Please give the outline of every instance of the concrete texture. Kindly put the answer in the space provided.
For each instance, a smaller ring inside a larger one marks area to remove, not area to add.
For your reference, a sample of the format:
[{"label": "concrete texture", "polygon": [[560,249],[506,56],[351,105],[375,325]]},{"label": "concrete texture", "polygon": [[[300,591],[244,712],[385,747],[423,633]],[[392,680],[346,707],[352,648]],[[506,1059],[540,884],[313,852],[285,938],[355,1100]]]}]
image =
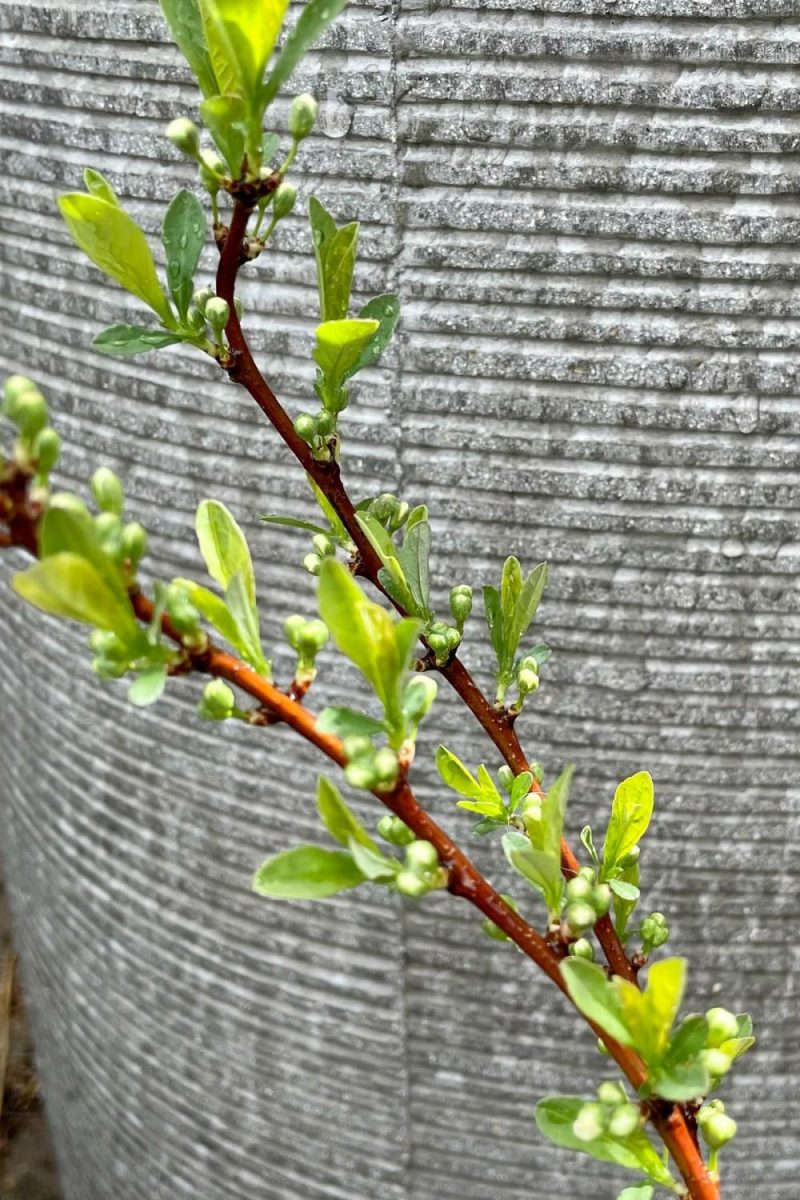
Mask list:
[{"label": "concrete texture", "polygon": [[[743,1131],[726,1160],[726,1200],[797,1200],[799,1169],[796,904],[798,877],[798,448],[797,147],[800,134],[800,9],[790,0],[534,0],[355,5],[293,82],[322,100],[322,125],[301,156],[303,193],[316,189],[338,216],[362,220],[360,294],[397,287],[406,302],[400,348],[362,385],[345,420],[345,467],[357,496],[389,487],[433,510],[436,581],[495,579],[505,551],[552,564],[539,630],[556,651],[547,683],[521,724],[527,746],[553,771],[570,758],[580,767],[569,829],[603,821],[615,780],[640,767],[655,775],[659,809],[644,861],[645,906],[668,912],[676,948],[691,958],[690,1010],[717,1003],[754,1011],[761,1041],[725,1093]],[[2,592],[2,841],[66,1200],[319,1200],[588,1200],[616,1194],[608,1172],[541,1143],[530,1114],[544,1091],[584,1091],[605,1071],[575,1020],[516,955],[483,940],[468,909],[443,897],[409,908],[368,893],[321,905],[271,906],[248,894],[248,874],[265,853],[314,835],[314,759],[284,733],[210,728],[193,719],[197,685],[180,680],[152,713],[131,712],[119,688],[97,686],[79,633],[31,616]],[[133,310],[74,249],[54,212],[55,192],[78,184],[84,163],[102,166],[152,234],[170,195],[192,175],[160,134],[170,116],[190,111],[196,97],[151,1],[81,5],[0,0],[0,211],[6,279],[0,364],[35,374],[50,395],[67,447],[63,482],[76,486],[102,460],[124,473],[132,512],[152,529],[154,573],[199,573],[190,527],[197,499],[210,493],[229,503],[252,535],[271,639],[286,612],[312,608],[303,536],[258,526],[262,511],[311,515],[303,481],[249,402],[197,359],[176,351],[117,363],[91,353],[90,333]],[[268,374],[293,411],[308,405],[315,281],[301,205],[266,262],[246,273],[247,326]],[[446,696],[421,747],[422,790],[435,812],[466,839],[469,824],[432,779],[429,750],[441,739],[475,763],[491,753]],[[465,655],[485,679],[490,660],[476,620]],[[340,667],[322,674],[316,704],[348,692]],[[482,844],[474,852],[503,881],[497,855]]]}]

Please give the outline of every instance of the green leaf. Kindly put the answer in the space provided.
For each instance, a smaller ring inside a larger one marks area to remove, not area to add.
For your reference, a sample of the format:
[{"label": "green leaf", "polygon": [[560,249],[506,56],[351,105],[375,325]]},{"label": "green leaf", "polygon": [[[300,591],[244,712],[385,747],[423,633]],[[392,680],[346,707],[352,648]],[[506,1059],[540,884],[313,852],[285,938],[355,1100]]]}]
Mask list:
[{"label": "green leaf", "polygon": [[617,1200],[651,1200],[654,1194],[654,1190],[652,1186],[648,1184],[645,1184],[623,1189],[618,1195]]},{"label": "green leaf", "polygon": [[251,649],[247,638],[243,636],[234,617],[225,601],[209,589],[188,579],[178,578],[174,582],[186,589],[190,601],[199,611],[206,621],[235,649],[245,658]]},{"label": "green leaf", "polygon": [[[376,518],[363,512],[356,512],[356,520],[382,561],[383,567],[379,573],[379,581],[388,596],[398,604],[401,609],[416,616],[423,615],[417,612],[417,603],[406,578],[398,556],[399,552],[389,534]],[[428,615],[424,613],[423,620]]]},{"label": "green leaf", "polygon": [[319,600],[320,614],[340,650],[364,675],[383,705],[387,726],[401,740],[406,726],[402,706],[402,688],[409,665],[411,648],[419,630],[419,622],[405,619],[396,623],[384,608],[368,600],[347,569],[332,557],[323,561],[319,583]]},{"label": "green leaf", "polygon": [[544,833],[539,847],[551,856],[560,866],[561,844],[566,811],[574,766],[569,764],[559,775],[546,792],[542,802],[542,814],[541,825]]},{"label": "green leaf", "polygon": [[138,627],[129,601],[123,602],[92,563],[74,553],[65,552],[46,557],[12,578],[12,587],[22,598],[45,612],[116,633],[124,641],[132,641],[138,633]]},{"label": "green leaf", "polygon": [[622,781],[617,788],[614,797],[611,816],[603,848],[603,866],[601,878],[606,879],[613,870],[633,849],[647,830],[652,815],[654,798],[653,781],[649,773],[642,771]]},{"label": "green leaf", "polygon": [[637,901],[640,895],[640,889],[631,883],[619,878],[613,878],[608,882],[612,892],[617,896],[626,901]]},{"label": "green leaf", "polygon": [[378,320],[378,328],[372,338],[363,349],[350,374],[353,375],[377,360],[391,340],[400,317],[400,302],[398,296],[391,294],[384,294],[370,300],[358,313],[358,319]]},{"label": "green leaf", "polygon": [[40,558],[45,559],[61,553],[71,553],[87,560],[94,566],[116,598],[120,606],[126,609],[130,606],[126,586],[119,566],[103,549],[93,520],[87,511],[79,512],[72,508],[62,507],[57,496],[53,497],[40,525],[39,538]]},{"label": "green leaf", "polygon": [[544,851],[533,846],[528,838],[518,832],[512,831],[505,834],[502,840],[503,849],[511,866],[542,894],[550,914],[554,917],[560,913],[562,907],[564,883],[560,868],[560,861]]},{"label": "green leaf", "polygon": [[364,714],[346,707],[326,707],[319,715],[317,719],[317,729],[321,732],[334,734],[342,738],[352,736],[374,736],[385,732],[384,724]]},{"label": "green leaf", "polygon": [[168,284],[181,320],[185,320],[193,292],[193,281],[205,239],[206,219],[204,211],[197,197],[186,189],[181,189],[173,198],[164,217],[162,232],[162,240],[165,252]]},{"label": "green leaf", "polygon": [[305,6],[298,20],[286,40],[261,95],[261,102],[263,109],[269,105],[287,81],[300,61],[329,24],[346,6],[347,0],[311,0]]},{"label": "green leaf", "polygon": [[347,805],[335,785],[323,776],[318,780],[317,799],[318,810],[323,823],[333,838],[346,848],[352,839],[361,846],[377,852],[377,845]]},{"label": "green leaf", "polygon": [[412,612],[424,618],[431,615],[430,604],[430,574],[429,563],[432,541],[431,525],[426,521],[421,521],[406,529],[402,546],[397,554],[402,572],[415,602]]},{"label": "green leaf", "polygon": [[109,181],[100,172],[88,167],[84,171],[84,182],[88,192],[100,199],[119,207],[119,201]]},{"label": "green leaf", "polygon": [[697,1015],[691,1015],[682,1022],[671,1039],[667,1053],[664,1060],[666,1064],[671,1065],[683,1063],[693,1058],[705,1048],[708,1034],[708,1024],[705,1017]]},{"label": "green leaf", "polygon": [[606,1132],[596,1139],[587,1142],[577,1137],[573,1131],[574,1123],[586,1103],[583,1098],[576,1096],[554,1096],[545,1098],[536,1105],[535,1115],[537,1126],[544,1135],[558,1146],[586,1154],[599,1161],[613,1163],[629,1169],[641,1172],[668,1186],[671,1182],[670,1174],[643,1129],[638,1129],[626,1138],[618,1139]]},{"label": "green leaf", "polygon": [[482,790],[478,781],[459,758],[444,746],[440,744],[436,752],[436,765],[443,780],[447,786],[459,794],[473,800],[479,800],[482,794]]},{"label": "green leaf", "polygon": [[365,877],[355,864],[351,855],[344,851],[331,851],[314,846],[300,846],[281,853],[265,861],[255,874],[252,884],[253,890],[262,895],[275,899],[310,900],[325,898],[346,889],[354,887],[364,881]]},{"label": "green leaf", "polygon": [[580,836],[580,840],[590,857],[593,863],[596,867],[600,867],[600,860],[594,845],[591,826],[585,825],[581,831]]},{"label": "green leaf", "polygon": [[505,644],[500,594],[498,590],[490,585],[485,585],[483,589],[484,609],[491,640],[499,665],[505,657]]},{"label": "green leaf", "polygon": [[249,662],[261,673],[268,676],[270,666],[264,657],[261,644],[259,616],[256,602],[255,581],[252,560],[246,539],[241,529],[227,508],[218,501],[204,499],[198,507],[196,519],[196,529],[199,545],[210,576],[224,589],[226,605],[237,627],[240,648]]},{"label": "green leaf", "polygon": [[348,841],[350,852],[357,867],[368,880],[379,883],[384,882],[389,882],[395,878],[400,868],[398,860],[384,854],[375,846],[366,846],[358,841],[355,837],[351,836]]},{"label": "green leaf", "polygon": [[184,55],[205,96],[213,96],[220,90],[210,59],[205,39],[198,0],[160,0],[161,8],[176,44]]},{"label": "green leaf", "polygon": [[[316,197],[311,197],[309,203],[309,215],[312,228],[312,238],[316,260],[321,313],[324,322],[335,321],[347,318],[358,239],[358,223],[351,223],[338,230],[333,219]],[[362,349],[367,345],[365,340],[350,365],[354,368]],[[374,335],[380,324],[375,319],[370,336]]]},{"label": "green leaf", "polygon": [[316,344],[313,356],[323,373],[326,383],[333,388],[339,388],[354,366],[364,346],[369,342],[378,326],[377,321],[352,320],[328,320],[319,325],[316,330]]},{"label": "green leaf", "polygon": [[522,637],[524,636],[533,620],[547,582],[547,563],[541,563],[533,569],[519,590],[512,617],[507,628],[508,644],[511,658],[515,655]]},{"label": "green leaf", "polygon": [[316,534],[330,535],[330,529],[304,520],[288,517],[284,517],[276,515],[262,515],[260,519],[266,523],[293,528],[301,529]]},{"label": "green leaf", "polygon": [[[226,60],[239,85],[236,89],[253,102],[258,101],[258,112],[264,111],[260,95],[265,68],[279,35],[289,0],[201,0],[218,37],[217,54]],[[208,37],[208,22],[205,31]]]},{"label": "green leaf", "polygon": [[660,1069],[653,1073],[648,1082],[651,1090],[665,1099],[680,1102],[707,1095],[710,1088],[710,1079],[707,1068],[698,1060]]},{"label": "green leaf", "polygon": [[169,328],[175,328],[175,322],[169,303],[157,277],[154,261],[144,233],[132,218],[118,206],[96,196],[79,193],[67,193],[58,198],[59,209],[73,239],[95,265],[154,310]]},{"label": "green leaf", "polygon": [[602,967],[587,960],[573,957],[564,960],[560,967],[570,997],[578,1010],[606,1032],[610,1036],[622,1045],[629,1046],[634,1044],[633,1037],[627,1026],[621,1000],[612,982],[607,977]]},{"label": "green leaf", "polygon": [[244,104],[240,96],[232,95],[218,95],[205,100],[200,106],[200,115],[225,161],[233,178],[238,178],[241,172],[245,151],[245,125],[247,116]]},{"label": "green leaf", "polygon": [[146,670],[142,671],[128,689],[128,700],[137,707],[145,707],[154,704],[160,697],[164,690],[167,678],[167,669],[162,665],[154,665]]},{"label": "green leaf", "polygon": [[679,1009],[685,984],[686,962],[683,958],[671,958],[655,963],[649,968],[646,987],[643,991],[628,981],[617,977],[612,981],[622,1009],[623,1019],[638,1053],[649,1068],[659,1068],[667,1052],[671,1030]]},{"label": "green leaf", "polygon": [[184,340],[183,336],[136,325],[118,324],[103,330],[93,338],[92,345],[97,351],[110,355],[133,355],[143,353],[177,344]]}]

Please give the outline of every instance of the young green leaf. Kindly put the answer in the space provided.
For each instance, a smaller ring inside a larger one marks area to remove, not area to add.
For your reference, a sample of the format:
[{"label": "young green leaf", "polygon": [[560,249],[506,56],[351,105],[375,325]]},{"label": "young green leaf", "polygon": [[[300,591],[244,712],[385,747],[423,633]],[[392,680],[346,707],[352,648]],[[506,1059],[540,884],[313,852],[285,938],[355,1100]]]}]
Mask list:
[{"label": "young green leaf", "polygon": [[205,619],[225,640],[255,667],[255,663],[251,659],[252,646],[250,640],[241,630],[226,601],[210,590],[188,579],[180,578],[173,581],[186,590],[189,600]]},{"label": "young green leaf", "polygon": [[127,589],[119,566],[102,548],[95,524],[88,512],[64,506],[55,495],[41,522],[39,537],[39,547],[41,560],[63,553],[71,553],[87,560],[98,572],[123,609],[129,608]]},{"label": "young green leaf", "polygon": [[426,619],[429,614],[418,612],[416,600],[407,580],[398,556],[400,552],[385,529],[375,517],[367,513],[357,511],[356,515],[358,523],[382,561],[383,566],[379,573],[379,581],[389,597],[408,613]]},{"label": "young green leaf", "polygon": [[251,110],[263,112],[263,102],[260,97],[265,68],[278,38],[289,0],[201,0],[207,17],[205,36],[209,37],[209,24],[214,27],[216,56],[226,60],[230,73],[237,79],[238,87],[231,90],[239,92],[250,101]]},{"label": "young green leaf", "polygon": [[345,851],[331,851],[314,846],[300,846],[281,853],[265,861],[255,874],[252,884],[253,890],[264,896],[277,899],[300,900],[314,900],[328,897],[346,889],[354,887],[364,881],[365,877],[354,862],[351,854]]},{"label": "young green leaf", "polygon": [[175,328],[175,321],[167,298],[158,280],[153,258],[144,233],[132,218],[117,205],[92,195],[69,193],[58,197],[58,204],[63,218],[75,242],[98,267],[153,309],[169,328]]},{"label": "young green leaf", "polygon": [[352,835],[347,842],[355,864],[365,877],[372,882],[383,883],[391,882],[400,871],[400,864],[398,860],[386,855],[375,846],[367,846],[360,842]]},{"label": "young green leaf", "polygon": [[590,857],[594,865],[599,868],[600,864],[600,860],[594,845],[593,836],[591,826],[585,825],[581,831],[580,836],[580,840]]},{"label": "young green leaf", "polygon": [[633,884],[619,878],[613,878],[608,882],[612,892],[621,899],[628,901],[634,901],[638,900],[640,893],[639,888]]},{"label": "young green leaf", "polygon": [[560,861],[544,851],[533,846],[527,837],[515,831],[510,831],[503,836],[502,842],[504,851],[511,866],[524,878],[542,894],[551,917],[555,919],[560,915],[563,899],[564,881],[560,868]]},{"label": "young green leaf", "polygon": [[378,327],[378,323],[374,320],[342,319],[324,321],[316,330],[316,344],[313,357],[323,372],[326,384],[335,389],[341,386],[353,369],[364,346],[368,344]]},{"label": "young green leaf", "polygon": [[377,846],[366,830],[346,804],[337,788],[325,777],[319,777],[317,793],[317,804],[319,813],[324,825],[333,838],[347,848],[351,839],[362,846],[377,853]]},{"label": "young green leaf", "polygon": [[352,736],[374,736],[385,732],[384,724],[364,714],[346,707],[331,707],[323,709],[317,719],[317,728],[320,732],[333,733],[342,738]]},{"label": "young green leaf", "polygon": [[[316,197],[311,197],[309,203],[309,215],[312,228],[312,238],[316,260],[321,313],[324,322],[337,321],[346,318],[349,304],[358,238],[358,223],[351,223],[338,230],[333,219]],[[362,349],[367,345],[368,337],[361,345],[351,364],[354,368]],[[375,335],[380,323],[375,320],[369,337]]]},{"label": "young green leaf", "polygon": [[233,178],[239,178],[245,153],[245,131],[247,115],[244,103],[240,96],[232,95],[219,95],[208,98],[200,106],[200,115],[225,161]]},{"label": "young green leaf", "polygon": [[12,586],[21,597],[44,612],[114,632],[124,641],[134,640],[139,630],[130,603],[123,602],[92,563],[74,553],[64,552],[44,558],[12,578]]},{"label": "young green leaf", "polygon": [[103,330],[93,338],[92,344],[99,352],[110,355],[133,355],[143,353],[177,344],[184,340],[183,336],[156,329],[126,324],[117,324]]},{"label": "young green leaf", "polygon": [[225,591],[225,603],[237,627],[239,643],[250,663],[262,674],[269,675],[269,665],[263,655],[261,644],[259,616],[256,601],[254,570],[249,548],[243,532],[227,508],[218,501],[205,500],[197,507],[196,528],[199,545],[210,575]]},{"label": "young green leaf", "polygon": [[298,64],[321,34],[346,5],[347,0],[311,0],[305,6],[294,27],[286,39],[261,94],[261,104],[264,109],[269,105],[287,81]]},{"label": "young green leaf", "polygon": [[524,771],[515,777],[511,788],[510,797],[510,806],[512,813],[530,792],[533,781],[533,777],[532,773],[528,771]]},{"label": "young green leaf", "polygon": [[585,1141],[574,1133],[573,1127],[586,1102],[579,1096],[554,1096],[545,1098],[537,1104],[535,1112],[536,1123],[541,1133],[558,1146],[586,1154],[599,1161],[612,1163],[639,1172],[670,1188],[672,1181],[670,1174],[644,1130],[639,1128],[625,1138],[616,1138],[609,1132],[604,1132],[591,1141]]},{"label": "young green leaf", "polygon": [[656,962],[649,968],[646,987],[643,991],[626,980],[616,977],[612,983],[621,1005],[622,1017],[632,1039],[632,1043],[645,1063],[652,1069],[659,1067],[667,1054],[670,1035],[681,1001],[685,984],[686,961],[680,957]]},{"label": "young green leaf", "polygon": [[391,340],[400,317],[400,300],[395,294],[384,294],[370,300],[358,313],[358,318],[364,320],[378,320],[378,328],[372,338],[362,350],[350,374],[354,374],[376,361]]},{"label": "young green leaf", "polygon": [[652,1186],[647,1184],[622,1189],[624,1190],[618,1194],[617,1200],[651,1200],[654,1194],[654,1190]]},{"label": "young green leaf", "polygon": [[654,798],[653,781],[649,773],[642,771],[622,781],[617,788],[614,797],[611,816],[603,848],[603,865],[601,878],[608,879],[615,869],[635,847],[647,829],[652,815]]},{"label": "young green leaf", "polygon": [[152,705],[159,699],[165,688],[167,677],[167,669],[162,665],[155,665],[142,671],[128,689],[128,700],[137,707],[144,707]]},{"label": "young green leaf", "polygon": [[266,523],[292,528],[302,529],[313,534],[319,534],[330,535],[330,529],[301,519],[265,514],[260,519]]},{"label": "young green leaf", "polygon": [[459,758],[441,744],[436,751],[436,765],[443,780],[448,787],[471,800],[479,800],[482,794],[482,790],[478,781]]},{"label": "young green leaf", "polygon": [[629,1046],[634,1044],[633,1037],[627,1026],[622,1003],[616,988],[599,965],[577,957],[571,957],[563,961],[560,968],[570,997],[577,1009],[622,1045]]},{"label": "young green leaf", "polygon": [[198,0],[160,0],[161,8],[176,44],[186,59],[204,95],[213,96],[220,90],[211,63],[205,39]]},{"label": "young green leaf", "polygon": [[84,182],[88,192],[100,199],[119,207],[119,201],[109,181],[100,172],[88,167],[84,171]]},{"label": "young green leaf", "polygon": [[417,521],[405,530],[403,543],[398,552],[398,560],[408,587],[414,599],[414,606],[410,611],[424,620],[432,616],[430,604],[430,569],[429,564],[432,541],[431,525],[426,521]]},{"label": "young green leaf", "polygon": [[204,210],[194,194],[182,188],[173,198],[165,214],[162,231],[162,240],[165,252],[168,284],[181,320],[185,320],[193,292],[193,282],[205,238],[206,222]]}]

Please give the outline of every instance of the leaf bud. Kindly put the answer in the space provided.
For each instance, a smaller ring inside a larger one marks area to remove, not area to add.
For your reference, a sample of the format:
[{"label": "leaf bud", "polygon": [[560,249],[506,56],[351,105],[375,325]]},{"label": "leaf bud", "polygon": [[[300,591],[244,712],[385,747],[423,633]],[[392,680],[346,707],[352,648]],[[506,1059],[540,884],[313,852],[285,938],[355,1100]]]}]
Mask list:
[{"label": "leaf bud", "polygon": [[406,846],[415,840],[415,833],[399,818],[392,814],[385,814],[378,822],[376,828],[378,835],[391,845]]},{"label": "leaf bud", "polygon": [[435,847],[430,841],[416,840],[406,848],[405,863],[408,868],[415,871],[428,872],[439,866],[439,856]]},{"label": "leaf bud", "polygon": [[390,786],[394,784],[399,772],[399,764],[396,754],[388,747],[384,747],[377,752],[373,761],[377,785]]},{"label": "leaf bud", "polygon": [[33,456],[36,463],[37,473],[41,476],[48,476],[56,464],[59,456],[61,445],[61,438],[53,427],[44,427],[36,436],[33,447]]},{"label": "leaf bud", "polygon": [[701,1120],[703,1110],[701,1110],[698,1119],[703,1137],[710,1148],[716,1150],[722,1147],[736,1135],[737,1125],[735,1121],[724,1113],[714,1112],[706,1120]]},{"label": "leaf bud", "polygon": [[592,928],[597,920],[597,915],[592,905],[584,901],[578,901],[568,904],[564,914],[564,919],[571,934],[579,935]]},{"label": "leaf bud", "polygon": [[419,898],[431,890],[427,882],[414,872],[410,870],[404,869],[399,871],[395,878],[394,883],[396,890],[402,894],[412,898]]},{"label": "leaf bud", "polygon": [[107,467],[100,467],[94,473],[90,483],[91,491],[98,508],[104,513],[121,515],[124,504],[124,493],[122,483],[116,474]]},{"label": "leaf bud", "polygon": [[707,1047],[719,1047],[725,1042],[737,1036],[739,1025],[737,1017],[726,1008],[716,1007],[708,1010],[705,1015],[708,1025]]},{"label": "leaf bud", "polygon": [[700,1051],[699,1057],[708,1071],[712,1079],[719,1079],[725,1076],[729,1071],[733,1064],[732,1058],[723,1050],[719,1048],[710,1048]]},{"label": "leaf bud", "polygon": [[191,157],[196,158],[200,152],[200,136],[198,128],[190,119],[178,117],[171,121],[166,129],[166,136],[180,151]]},{"label": "leaf bud", "polygon": [[572,1131],[576,1138],[585,1142],[591,1142],[601,1137],[605,1130],[605,1112],[601,1104],[594,1102],[585,1103],[572,1125]]},{"label": "leaf bud", "polygon": [[275,190],[272,206],[273,221],[277,221],[289,215],[294,208],[297,196],[297,189],[291,184],[284,182]]},{"label": "leaf bud", "polygon": [[217,296],[214,296],[206,302],[204,311],[205,319],[216,334],[221,334],[224,330],[228,322],[230,315],[230,309],[228,303],[223,299]]},{"label": "leaf bud", "polygon": [[44,396],[34,383],[23,376],[14,375],[7,380],[4,389],[4,401],[3,410],[5,414],[25,438],[32,439],[46,426],[48,418],[48,407]]},{"label": "leaf bud", "polygon": [[303,565],[308,572],[313,576],[318,576],[320,573],[322,561],[318,554],[312,552],[303,557]]},{"label": "leaf bud", "polygon": [[621,1084],[611,1081],[605,1081],[599,1085],[597,1092],[598,1099],[601,1103],[613,1107],[628,1103],[628,1098],[624,1089]]},{"label": "leaf bud", "polygon": [[593,883],[580,874],[569,880],[566,885],[566,893],[569,901],[591,901],[594,889]]},{"label": "leaf bud", "polygon": [[631,1136],[641,1126],[641,1115],[638,1106],[632,1103],[624,1103],[615,1109],[609,1118],[608,1131],[613,1137],[623,1140]]},{"label": "leaf bud", "polygon": [[135,521],[126,524],[122,527],[120,546],[123,558],[129,561],[134,568],[137,566],[146,553],[148,542],[148,536],[146,531],[140,523]]},{"label": "leaf bud", "polygon": [[308,444],[312,443],[316,434],[316,423],[314,417],[310,414],[303,412],[296,417],[293,424],[295,432]]},{"label": "leaf bud", "polygon": [[595,956],[594,949],[591,942],[585,938],[580,938],[569,945],[569,953],[571,956],[585,959],[589,961],[594,961]]},{"label": "leaf bud", "polygon": [[456,622],[460,631],[472,612],[473,592],[469,585],[457,585],[451,589],[449,600],[451,614]]},{"label": "leaf bud", "polygon": [[602,917],[609,911],[612,895],[611,890],[608,885],[604,883],[600,883],[595,886],[592,893],[590,901],[598,917]]},{"label": "leaf bud", "polygon": [[294,140],[300,141],[309,136],[314,126],[317,117],[318,107],[317,102],[312,95],[306,93],[295,96],[291,104],[289,118],[289,132]]},{"label": "leaf bud", "polygon": [[198,714],[202,719],[219,721],[229,718],[233,713],[235,705],[235,697],[231,688],[222,679],[212,679],[204,688],[201,701],[198,707]]},{"label": "leaf bud", "polygon": [[404,697],[404,710],[408,719],[415,724],[419,724],[431,707],[437,695],[437,683],[429,676],[424,674],[413,677],[406,687]]},{"label": "leaf bud", "polygon": [[481,922],[481,929],[486,935],[494,940],[501,942],[508,942],[511,940],[497,924],[488,917]]}]

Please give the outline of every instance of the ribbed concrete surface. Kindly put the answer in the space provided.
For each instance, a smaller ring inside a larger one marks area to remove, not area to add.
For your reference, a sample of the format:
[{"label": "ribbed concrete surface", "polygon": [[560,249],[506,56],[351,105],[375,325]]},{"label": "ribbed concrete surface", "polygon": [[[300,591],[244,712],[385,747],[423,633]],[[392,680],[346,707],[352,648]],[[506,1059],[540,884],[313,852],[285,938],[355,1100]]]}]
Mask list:
[{"label": "ribbed concrete surface", "polygon": [[[322,132],[306,145],[303,186],[362,223],[361,292],[397,287],[405,298],[403,349],[362,385],[345,423],[347,469],[357,496],[390,486],[433,507],[437,581],[492,579],[507,548],[553,566],[541,630],[557,651],[547,685],[523,723],[527,743],[553,770],[570,757],[580,766],[571,830],[607,805],[614,780],[643,766],[655,774],[660,808],[644,866],[647,905],[665,910],[692,965],[692,1008],[717,1001],[754,1011],[762,1041],[728,1093],[743,1130],[726,1172],[728,1200],[796,1200],[798,1193],[797,891],[798,441],[798,180],[800,11],[795,0],[497,0],[493,7],[457,1],[355,7],[294,81],[323,100]],[[484,942],[470,914],[443,897],[408,910],[370,894],[317,906],[271,907],[247,893],[248,874],[264,853],[312,835],[315,762],[285,734],[212,729],[193,720],[196,685],[182,680],[151,714],[132,713],[118,690],[95,685],[80,635],[24,613],[3,589],[2,835],[67,1200],[296,1200],[590,1200],[615,1194],[607,1173],[540,1144],[530,1114],[543,1091],[584,1089],[602,1073],[589,1038],[517,956]],[[84,163],[101,164],[151,233],[187,171],[159,133],[195,96],[151,2],[60,5],[0,0],[0,219],[3,228],[2,367],[30,370],[50,393],[67,446],[65,483],[76,485],[99,459],[121,467],[134,513],[154,531],[154,572],[198,572],[190,521],[197,499],[211,493],[230,503],[253,536],[271,638],[285,613],[312,604],[301,536],[257,527],[260,511],[310,512],[303,482],[250,405],[197,359],[172,351],[139,360],[108,362],[86,348],[92,331],[131,310],[70,245],[54,214],[54,193],[78,184]],[[245,286],[249,330],[273,382],[292,407],[308,404],[314,282],[307,228],[296,218]],[[475,762],[487,749],[447,698],[420,754],[441,738]],[[466,838],[468,825],[423,769],[430,805]],[[489,666],[476,621],[467,656],[479,671]],[[317,703],[346,691],[338,668],[320,687]],[[500,879],[499,861],[483,845],[476,851]]]}]

